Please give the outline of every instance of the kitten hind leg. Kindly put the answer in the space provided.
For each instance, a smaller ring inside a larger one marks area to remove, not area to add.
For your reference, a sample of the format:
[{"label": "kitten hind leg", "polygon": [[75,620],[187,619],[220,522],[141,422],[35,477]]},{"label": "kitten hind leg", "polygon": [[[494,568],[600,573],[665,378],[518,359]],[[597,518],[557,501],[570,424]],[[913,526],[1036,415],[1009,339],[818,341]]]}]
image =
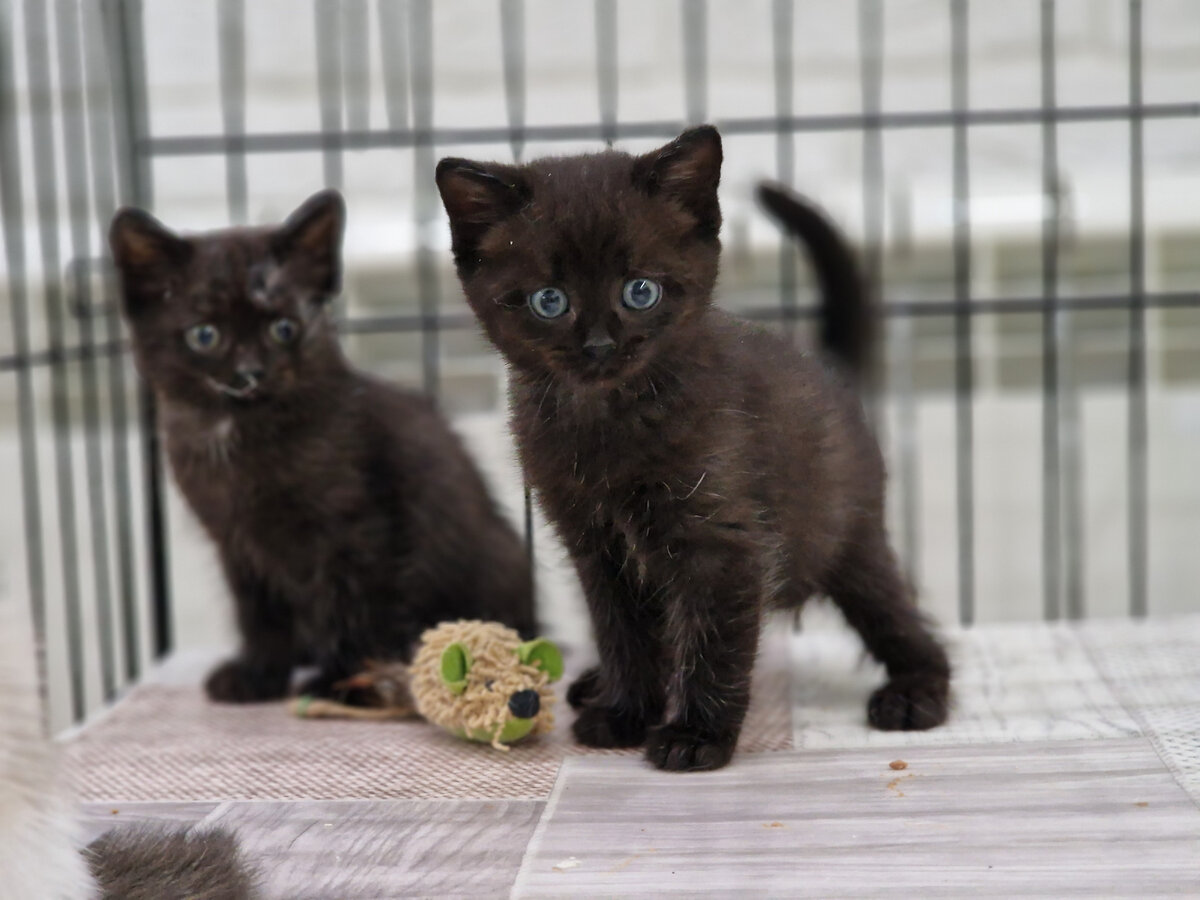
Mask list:
[{"label": "kitten hind leg", "polygon": [[828,592],[848,622],[860,635],[867,649],[887,669],[888,681],[873,693],[868,702],[868,722],[879,730],[924,730],[942,724],[948,716],[951,667],[945,651],[924,617],[912,601],[911,592],[883,535],[879,534],[870,540],[854,544],[828,586]]},{"label": "kitten hind leg", "polygon": [[224,557],[226,579],[234,596],[238,624],[244,646],[240,654],[215,668],[205,682],[206,693],[213,701],[231,703],[252,703],[281,699],[287,694],[295,654],[293,617],[286,601],[271,591],[263,580],[250,568],[231,556]]},{"label": "kitten hind leg", "polygon": [[212,701],[224,703],[253,703],[281,699],[287,694],[290,677],[290,666],[276,664],[262,659],[260,652],[247,650],[243,655],[230,659],[216,667],[205,680],[205,691]]}]

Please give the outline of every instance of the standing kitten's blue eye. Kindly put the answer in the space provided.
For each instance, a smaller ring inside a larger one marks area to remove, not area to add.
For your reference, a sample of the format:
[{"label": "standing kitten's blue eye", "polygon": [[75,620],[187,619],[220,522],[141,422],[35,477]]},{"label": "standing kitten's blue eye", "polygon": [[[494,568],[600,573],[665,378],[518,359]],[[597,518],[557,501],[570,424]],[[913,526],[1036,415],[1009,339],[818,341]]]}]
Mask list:
[{"label": "standing kitten's blue eye", "polygon": [[207,353],[215,349],[219,342],[220,336],[219,330],[211,324],[205,323],[190,327],[185,333],[185,341],[192,350],[198,353]]},{"label": "standing kitten's blue eye", "polygon": [[527,300],[528,304],[535,314],[544,319],[554,319],[563,315],[569,310],[569,302],[566,293],[556,287],[545,287],[535,291],[528,296]]},{"label": "standing kitten's blue eye", "polygon": [[652,280],[641,278],[636,278],[626,282],[622,292],[622,303],[629,309],[640,311],[646,310],[656,305],[662,294],[661,286]]},{"label": "standing kitten's blue eye", "polygon": [[269,332],[273,340],[281,344],[285,344],[289,343],[295,339],[299,332],[299,326],[294,320],[285,317],[274,320],[269,327]]}]

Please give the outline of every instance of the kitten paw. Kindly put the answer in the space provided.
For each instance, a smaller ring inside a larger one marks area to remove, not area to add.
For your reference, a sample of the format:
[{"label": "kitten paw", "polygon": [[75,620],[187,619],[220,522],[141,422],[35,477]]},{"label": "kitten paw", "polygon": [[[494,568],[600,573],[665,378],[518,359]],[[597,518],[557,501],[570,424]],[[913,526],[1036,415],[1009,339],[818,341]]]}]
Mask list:
[{"label": "kitten paw", "polygon": [[645,756],[657,768],[669,771],[700,771],[716,769],[725,766],[732,758],[737,741],[737,734],[718,736],[675,725],[665,725],[650,733]]},{"label": "kitten paw", "polygon": [[610,707],[590,706],[581,709],[572,727],[574,735],[579,742],[587,746],[599,748],[625,748],[639,746],[645,742],[647,727],[643,717]]},{"label": "kitten paw", "polygon": [[253,703],[281,699],[287,694],[290,672],[286,669],[275,669],[249,664],[241,659],[232,659],[220,665],[210,673],[205,683],[205,691],[212,701],[226,703]]},{"label": "kitten paw", "polygon": [[578,710],[588,705],[599,692],[599,681],[600,671],[597,665],[584,671],[569,687],[566,695],[569,705],[574,709]]},{"label": "kitten paw", "polygon": [[949,680],[941,676],[925,674],[912,674],[894,677],[871,695],[868,704],[868,719],[871,726],[881,730],[925,730],[942,724],[947,719],[949,703]]}]

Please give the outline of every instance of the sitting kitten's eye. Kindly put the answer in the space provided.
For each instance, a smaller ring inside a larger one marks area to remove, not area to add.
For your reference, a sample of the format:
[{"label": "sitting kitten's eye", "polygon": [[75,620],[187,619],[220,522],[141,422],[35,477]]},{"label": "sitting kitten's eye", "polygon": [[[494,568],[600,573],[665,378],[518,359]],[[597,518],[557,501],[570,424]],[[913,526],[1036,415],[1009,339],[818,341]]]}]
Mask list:
[{"label": "sitting kitten's eye", "polygon": [[554,287],[545,287],[535,291],[528,296],[527,301],[529,306],[538,317],[545,319],[555,319],[565,314],[569,308],[569,301],[564,291]]},{"label": "sitting kitten's eye", "polygon": [[219,330],[211,324],[203,323],[189,328],[185,333],[185,341],[192,350],[198,353],[208,353],[214,350],[218,345],[220,338]]},{"label": "sitting kitten's eye", "polygon": [[656,305],[662,294],[661,286],[652,280],[641,278],[637,278],[626,281],[622,293],[622,304],[630,309],[640,311],[646,310]]},{"label": "sitting kitten's eye", "polygon": [[294,320],[285,317],[274,320],[269,327],[269,332],[273,340],[280,344],[287,344],[293,341],[299,333],[299,326]]}]

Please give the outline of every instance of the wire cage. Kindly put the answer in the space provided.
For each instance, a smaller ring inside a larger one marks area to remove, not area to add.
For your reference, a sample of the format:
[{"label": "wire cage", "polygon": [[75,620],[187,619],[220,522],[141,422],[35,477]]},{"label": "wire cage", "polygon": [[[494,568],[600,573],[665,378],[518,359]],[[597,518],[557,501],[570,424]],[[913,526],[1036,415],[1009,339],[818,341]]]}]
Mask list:
[{"label": "wire cage", "polygon": [[[942,620],[1130,614],[1198,607],[1181,586],[1195,583],[1194,541],[1200,502],[1185,460],[1200,450],[1200,295],[1195,291],[1200,223],[1184,198],[1197,185],[1200,64],[1192,5],[1168,0],[983,4],[958,0],[841,4],[780,0],[750,3],[508,0],[466,7],[423,0],[169,3],[164,0],[0,0],[0,173],[8,334],[0,338],[0,406],[5,412],[6,592],[30,598],[56,728],[85,719],[179,641],[178,517],[159,453],[154,406],[131,367],[101,236],[115,207],[132,202],[185,229],[275,220],[314,190],[332,184],[347,193],[351,219],[340,329],[359,363],[435,393],[450,412],[502,407],[503,371],[458,294],[432,171],[442,154],[514,159],[607,146],[638,151],[668,140],[688,124],[712,120],[727,140],[725,256],[720,301],[787,334],[807,330],[813,293],[800,256],[749,204],[754,178],[791,182],[829,207],[854,236],[886,317],[885,386],[874,410],[892,470],[892,523],[901,557]],[[509,467],[506,488],[520,517],[520,473]],[[536,518],[524,494],[527,533]]]}]

